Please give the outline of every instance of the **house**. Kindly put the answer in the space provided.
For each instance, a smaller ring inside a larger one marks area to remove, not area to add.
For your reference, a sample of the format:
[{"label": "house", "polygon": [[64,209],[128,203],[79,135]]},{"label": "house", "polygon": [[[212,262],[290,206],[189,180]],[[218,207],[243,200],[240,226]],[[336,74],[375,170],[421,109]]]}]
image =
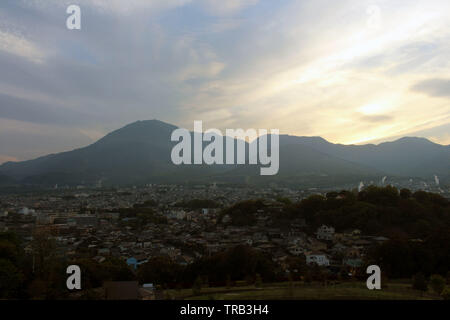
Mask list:
[{"label": "house", "polygon": [[155,288],[153,284],[151,283],[146,283],[148,284],[143,284],[142,288],[139,289],[139,293],[141,297],[142,300],[154,300],[155,298]]},{"label": "house", "polygon": [[110,249],[108,248],[99,248],[97,254],[100,256],[105,256],[110,255]]},{"label": "house", "polygon": [[348,258],[343,260],[343,264],[349,266],[353,268],[358,268],[362,266],[363,264],[363,263],[362,259],[358,258]]},{"label": "house", "polygon": [[34,209],[30,209],[26,207],[23,208],[18,211],[19,214],[28,215],[35,215],[35,211]]},{"label": "house", "polygon": [[311,252],[312,251],[326,251],[327,249],[327,244],[324,242],[319,241],[312,238],[309,238],[308,240],[309,244],[308,246]]},{"label": "house", "polygon": [[105,257],[101,256],[96,256],[92,259],[98,263],[101,263],[105,261],[106,259]]},{"label": "house", "polygon": [[345,252],[345,251],[347,248],[347,246],[346,246],[340,242],[338,242],[331,248],[330,252],[334,254]]},{"label": "house", "polygon": [[153,283],[144,283],[142,287],[147,290],[153,291],[155,288]]},{"label": "house", "polygon": [[376,236],[378,237],[374,237],[373,240],[379,243],[382,243],[389,240],[390,239],[382,236]]},{"label": "house", "polygon": [[307,254],[306,257],[306,263],[309,264],[316,264],[320,266],[328,266],[330,265],[330,261],[329,260],[325,254]]},{"label": "house", "polygon": [[291,227],[294,228],[302,228],[306,227],[306,220],[304,219],[294,219],[291,224]]},{"label": "house", "polygon": [[189,264],[188,263],[184,256],[180,255],[178,255],[175,259],[175,261],[177,264],[185,266]]},{"label": "house", "polygon": [[136,270],[138,266],[147,262],[148,262],[148,259],[144,256],[138,256],[136,257],[131,257],[126,260],[127,265],[131,266]]},{"label": "house", "polygon": [[317,239],[321,240],[325,240],[330,241],[334,239],[334,235],[335,231],[334,227],[330,227],[325,225],[322,225],[322,226],[318,228],[316,233],[317,237]]},{"label": "house", "polygon": [[174,219],[181,220],[185,219],[186,215],[186,212],[183,210],[174,210],[168,214],[168,218]]},{"label": "house", "polygon": [[302,254],[303,254],[304,250],[304,248],[297,245],[293,245],[295,246],[292,246],[288,248],[289,252],[293,255],[298,256]]},{"label": "house", "polygon": [[285,253],[280,249],[276,251],[272,254],[273,261],[280,262],[281,262],[287,259],[287,254]]},{"label": "house", "polygon": [[96,216],[86,215],[79,215],[74,217],[73,218],[77,226],[82,227],[96,227],[98,224],[98,219]]},{"label": "house", "polygon": [[350,247],[346,249],[345,250],[345,256],[348,258],[359,258],[361,254],[359,248],[355,247]]}]

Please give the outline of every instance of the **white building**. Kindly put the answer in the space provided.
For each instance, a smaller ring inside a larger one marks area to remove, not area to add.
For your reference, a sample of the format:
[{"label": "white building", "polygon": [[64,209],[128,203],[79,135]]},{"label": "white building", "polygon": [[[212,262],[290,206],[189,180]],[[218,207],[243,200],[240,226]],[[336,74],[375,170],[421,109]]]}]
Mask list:
[{"label": "white building", "polygon": [[23,208],[18,211],[19,214],[28,215],[33,215],[35,214],[35,210],[34,209],[30,209],[26,207]]},{"label": "white building", "polygon": [[299,246],[296,245],[292,246],[288,249],[291,254],[297,256],[298,256],[304,253],[304,248],[303,248]]},{"label": "white building", "polygon": [[143,283],[143,288],[149,290],[154,290],[155,288],[153,283],[145,283],[144,285]]},{"label": "white building", "polygon": [[316,264],[320,266],[328,266],[330,265],[330,261],[329,260],[325,254],[308,254],[310,255],[306,255],[306,263],[309,264]]},{"label": "white building", "polygon": [[334,227],[330,227],[325,225],[323,225],[317,229],[317,239],[322,240],[326,240],[330,241],[334,239],[334,235],[335,231]]},{"label": "white building", "polygon": [[186,212],[183,210],[177,210],[169,213],[168,217],[172,219],[174,219],[183,220],[186,216]]}]

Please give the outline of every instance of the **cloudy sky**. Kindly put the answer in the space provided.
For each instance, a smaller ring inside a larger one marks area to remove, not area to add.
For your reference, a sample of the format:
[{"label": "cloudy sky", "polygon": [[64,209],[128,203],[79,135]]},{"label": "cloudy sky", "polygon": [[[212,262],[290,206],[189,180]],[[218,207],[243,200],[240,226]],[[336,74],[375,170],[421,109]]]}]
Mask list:
[{"label": "cloudy sky", "polygon": [[[422,136],[442,144],[450,144],[450,1],[446,0],[240,0],[0,0],[0,161],[28,159],[49,153],[69,150],[89,144],[111,131],[136,120],[157,119],[191,129],[195,120],[204,120],[204,128],[278,128],[283,133],[323,137],[332,142],[344,144],[387,141],[403,136]],[[69,4],[79,4],[82,12],[81,30],[68,30],[66,9]]]}]

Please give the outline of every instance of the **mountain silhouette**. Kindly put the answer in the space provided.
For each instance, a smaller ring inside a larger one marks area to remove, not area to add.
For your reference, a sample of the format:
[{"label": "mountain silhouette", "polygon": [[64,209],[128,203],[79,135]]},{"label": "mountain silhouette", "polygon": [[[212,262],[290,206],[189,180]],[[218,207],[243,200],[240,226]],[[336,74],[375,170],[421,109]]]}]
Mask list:
[{"label": "mountain silhouette", "polygon": [[424,138],[410,137],[405,137],[392,142],[386,142],[376,145],[372,144],[362,145],[351,145],[333,144],[319,137],[306,137],[284,136],[279,140],[294,145],[305,145],[315,150],[343,160],[349,161],[382,171],[389,175],[427,177],[433,174],[450,175],[450,146],[445,146],[434,143]]},{"label": "mountain silhouette", "polygon": [[[91,185],[100,182],[105,185],[115,185],[161,183],[209,182],[213,181],[256,183],[276,182],[296,184],[323,182],[334,183],[348,183],[365,179],[378,179],[384,175],[403,177],[432,177],[435,173],[444,179],[450,175],[450,146],[443,146],[422,138],[407,137],[391,142],[382,143],[378,145],[351,145],[333,144],[320,137],[302,137],[286,135],[280,135],[280,169],[278,175],[263,177],[259,175],[260,165],[174,165],[171,160],[171,151],[176,142],[171,141],[171,135],[176,126],[156,120],[147,120],[132,123],[110,133],[91,145],[67,152],[52,154],[31,160],[19,162],[7,162],[0,166],[0,184],[58,185]],[[245,141],[247,155],[249,146]],[[232,138],[226,138],[228,143]]]}]

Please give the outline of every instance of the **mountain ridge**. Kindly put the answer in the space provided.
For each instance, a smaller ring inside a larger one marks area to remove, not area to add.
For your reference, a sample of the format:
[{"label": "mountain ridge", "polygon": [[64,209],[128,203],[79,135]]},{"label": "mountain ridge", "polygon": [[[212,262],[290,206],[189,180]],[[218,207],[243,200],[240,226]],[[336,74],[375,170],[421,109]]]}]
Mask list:
[{"label": "mountain ridge", "polygon": [[[355,181],[359,179],[384,175],[419,177],[429,176],[433,174],[441,175],[445,179],[450,173],[450,146],[441,145],[420,137],[405,137],[392,141],[378,144],[354,145],[334,144],[319,136],[311,137],[280,134],[280,171],[277,177],[260,178],[254,165],[239,166],[173,165],[170,158],[171,151],[176,142],[170,140],[171,133],[177,126],[155,119],[136,121],[111,132],[90,145],[65,152],[49,154],[35,159],[18,162],[6,162],[0,166],[0,175],[5,180],[28,184],[47,185],[59,183],[64,184],[91,184],[101,180],[111,184],[120,184],[172,182],[177,183],[196,180],[207,181],[218,178],[227,180],[248,181],[263,181],[302,180],[304,176],[315,177],[341,177],[345,180]],[[245,142],[247,150],[249,145]]]}]

